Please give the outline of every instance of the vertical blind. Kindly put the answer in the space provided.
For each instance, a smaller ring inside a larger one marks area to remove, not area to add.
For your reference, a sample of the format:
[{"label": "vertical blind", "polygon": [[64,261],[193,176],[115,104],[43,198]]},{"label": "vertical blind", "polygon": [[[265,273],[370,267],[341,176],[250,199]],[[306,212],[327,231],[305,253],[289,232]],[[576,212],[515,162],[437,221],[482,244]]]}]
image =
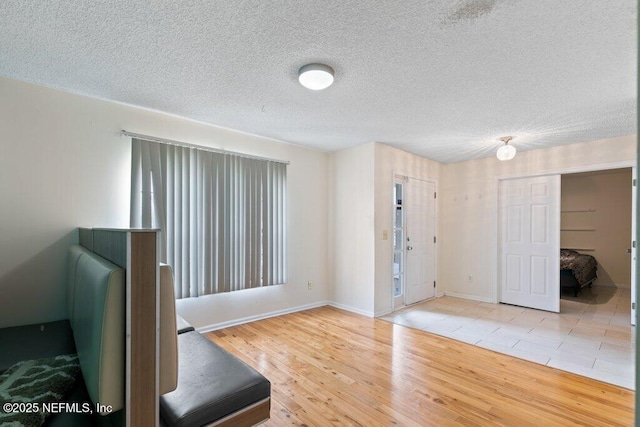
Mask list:
[{"label": "vertical blind", "polygon": [[285,283],[286,279],[286,241],[285,224],[286,188],[286,165],[278,162],[167,144],[132,138],[131,227],[151,227],[160,229],[161,260],[174,268],[176,299]]}]

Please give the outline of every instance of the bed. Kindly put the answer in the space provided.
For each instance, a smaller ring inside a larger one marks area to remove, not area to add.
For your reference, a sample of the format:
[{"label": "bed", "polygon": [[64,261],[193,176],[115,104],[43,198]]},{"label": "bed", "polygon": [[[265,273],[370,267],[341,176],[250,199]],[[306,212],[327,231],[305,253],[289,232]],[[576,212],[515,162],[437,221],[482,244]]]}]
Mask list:
[{"label": "bed", "polygon": [[575,250],[567,249],[561,249],[560,254],[560,284],[561,290],[568,288],[572,289],[576,297],[584,286],[590,286],[597,276],[597,263],[595,258],[590,255],[581,254]]}]

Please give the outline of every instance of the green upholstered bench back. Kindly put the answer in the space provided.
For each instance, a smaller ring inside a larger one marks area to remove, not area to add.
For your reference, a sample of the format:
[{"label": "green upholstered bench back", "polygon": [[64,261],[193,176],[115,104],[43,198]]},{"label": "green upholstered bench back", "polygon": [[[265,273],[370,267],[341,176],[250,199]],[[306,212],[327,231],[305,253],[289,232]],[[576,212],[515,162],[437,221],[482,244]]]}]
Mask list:
[{"label": "green upholstered bench back", "polygon": [[68,261],[67,306],[69,318],[84,380],[89,395],[93,402],[111,406],[112,412],[124,408],[125,378],[125,270],[109,262],[80,246],[74,246],[69,250]]}]

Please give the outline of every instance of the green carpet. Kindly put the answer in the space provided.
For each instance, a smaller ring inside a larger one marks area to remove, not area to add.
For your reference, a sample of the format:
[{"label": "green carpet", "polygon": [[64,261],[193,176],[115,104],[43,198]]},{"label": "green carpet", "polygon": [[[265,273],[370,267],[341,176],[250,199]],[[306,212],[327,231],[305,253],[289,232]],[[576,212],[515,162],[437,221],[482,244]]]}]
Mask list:
[{"label": "green carpet", "polygon": [[42,403],[51,402],[59,402],[74,386],[77,379],[81,375],[77,355],[73,354],[35,360],[21,361],[0,374],[0,425],[11,427],[23,427],[40,426],[49,414],[43,410]]}]

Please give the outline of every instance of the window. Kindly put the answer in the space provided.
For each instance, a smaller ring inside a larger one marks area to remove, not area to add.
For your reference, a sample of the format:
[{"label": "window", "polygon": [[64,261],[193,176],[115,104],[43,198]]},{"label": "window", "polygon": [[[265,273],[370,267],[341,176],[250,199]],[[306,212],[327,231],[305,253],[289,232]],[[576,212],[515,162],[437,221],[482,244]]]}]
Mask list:
[{"label": "window", "polygon": [[171,265],[174,271],[176,299],[285,283],[286,279],[286,163],[246,157],[234,154],[220,153],[197,148],[159,143],[133,138],[132,145],[131,227],[161,228],[161,261]]}]

